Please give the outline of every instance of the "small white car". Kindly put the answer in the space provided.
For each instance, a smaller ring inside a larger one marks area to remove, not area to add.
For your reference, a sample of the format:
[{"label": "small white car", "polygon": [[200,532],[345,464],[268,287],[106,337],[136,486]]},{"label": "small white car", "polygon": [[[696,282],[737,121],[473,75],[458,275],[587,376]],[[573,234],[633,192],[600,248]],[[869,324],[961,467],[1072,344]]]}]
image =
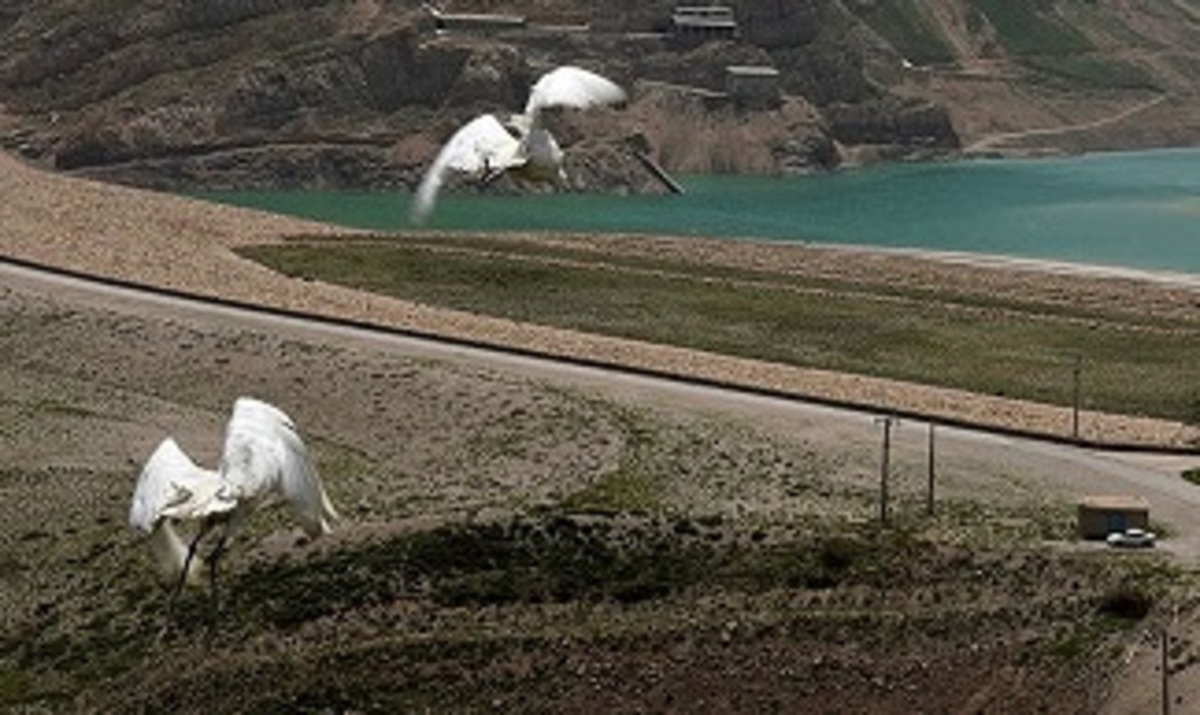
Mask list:
[{"label": "small white car", "polygon": [[1122,532],[1114,532],[1108,535],[1106,539],[1108,545],[1114,547],[1137,548],[1152,548],[1155,544],[1156,536],[1153,532],[1138,528],[1129,528]]}]

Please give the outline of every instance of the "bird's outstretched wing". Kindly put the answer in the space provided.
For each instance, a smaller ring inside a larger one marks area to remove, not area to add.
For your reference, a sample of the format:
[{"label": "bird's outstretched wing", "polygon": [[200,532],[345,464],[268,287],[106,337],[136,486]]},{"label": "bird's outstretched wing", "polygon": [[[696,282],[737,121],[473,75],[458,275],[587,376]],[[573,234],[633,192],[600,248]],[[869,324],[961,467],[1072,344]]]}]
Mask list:
[{"label": "bird's outstretched wing", "polygon": [[627,95],[619,85],[596,73],[575,66],[561,66],[541,76],[531,90],[525,109],[525,115],[533,119],[543,108],[559,106],[581,109],[604,104],[615,104],[626,100]]},{"label": "bird's outstretched wing", "polygon": [[216,472],[199,467],[184,453],[173,438],[165,438],[145,463],[136,485],[130,509],[129,519],[131,526],[147,534],[153,532],[157,524],[164,518],[188,519],[228,510],[234,506],[219,499],[220,482]]},{"label": "bird's outstretched wing", "polygon": [[501,171],[523,163],[519,141],[511,135],[494,115],[486,114],[478,117],[461,127],[444,145],[425,174],[416,192],[411,213],[411,220],[417,224],[424,222],[432,211],[439,190],[451,172],[458,172],[475,174],[487,171]]},{"label": "bird's outstretched wing", "polygon": [[306,448],[289,416],[274,406],[253,398],[241,397],[235,403],[232,415],[227,425],[221,474],[223,482],[241,500],[257,500],[272,495],[282,497],[290,506],[305,532],[313,537],[330,532],[330,523],[338,517],[309,458]]}]

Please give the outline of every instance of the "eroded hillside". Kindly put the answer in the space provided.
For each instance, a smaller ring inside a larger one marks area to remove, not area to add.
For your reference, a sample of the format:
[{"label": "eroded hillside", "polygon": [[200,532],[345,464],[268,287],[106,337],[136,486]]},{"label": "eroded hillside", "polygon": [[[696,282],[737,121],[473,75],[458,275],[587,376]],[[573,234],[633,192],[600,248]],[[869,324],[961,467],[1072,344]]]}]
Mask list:
[{"label": "eroded hillside", "polygon": [[[672,34],[670,2],[551,2],[544,0],[442,2],[443,11],[509,13],[525,20],[515,28],[441,28],[417,0],[296,1],[260,0],[11,0],[0,4],[0,103],[6,110],[0,137],[7,148],[58,169],[158,187],[411,187],[443,138],[476,112],[517,108],[537,74],[559,63],[577,63],[603,72],[631,89],[631,102],[621,109],[557,117],[560,138],[571,145],[571,175],[579,188],[646,191],[657,187],[632,154],[648,151],[671,171],[772,173],[807,171],[849,162],[944,155],[965,148],[981,151],[1113,148],[1191,143],[1200,138],[1197,86],[1200,81],[1200,3],[1190,0],[933,0],[741,0],[733,2],[739,35],[702,42]],[[779,99],[747,105],[726,94],[729,65],[768,65],[779,69]]]}]

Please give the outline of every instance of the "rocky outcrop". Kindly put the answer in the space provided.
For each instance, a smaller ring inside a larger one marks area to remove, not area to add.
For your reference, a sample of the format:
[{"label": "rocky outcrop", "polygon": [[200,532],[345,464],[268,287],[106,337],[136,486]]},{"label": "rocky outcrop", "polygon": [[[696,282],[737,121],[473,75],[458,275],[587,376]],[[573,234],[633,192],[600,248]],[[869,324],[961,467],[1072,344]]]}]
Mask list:
[{"label": "rocky outcrop", "polygon": [[959,141],[946,112],[943,108],[921,100],[906,100],[889,96],[857,103],[837,103],[827,106],[823,113],[828,123],[830,133],[838,142],[848,145],[890,146],[898,150],[953,150],[959,148]]},{"label": "rocky outcrop", "polygon": [[369,146],[301,144],[295,145],[268,144],[255,147],[243,147],[192,154],[174,154],[138,157],[121,163],[95,163],[75,169],[72,173],[87,177],[168,191],[184,189],[233,190],[304,189],[327,190],[357,190],[365,187],[382,188],[405,186],[405,181],[398,174],[386,148]]}]

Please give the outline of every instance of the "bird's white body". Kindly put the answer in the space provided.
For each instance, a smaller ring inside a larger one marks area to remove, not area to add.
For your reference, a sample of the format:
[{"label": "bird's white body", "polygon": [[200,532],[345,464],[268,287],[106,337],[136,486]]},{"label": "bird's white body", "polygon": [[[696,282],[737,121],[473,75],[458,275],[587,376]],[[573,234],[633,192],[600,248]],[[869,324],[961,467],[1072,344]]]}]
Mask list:
[{"label": "bird's white body", "polygon": [[562,184],[567,178],[562,166],[564,154],[554,137],[549,131],[539,126],[535,126],[525,135],[524,146],[524,155],[526,160],[524,166],[513,168],[524,178],[534,181]]},{"label": "bird's white body", "polygon": [[509,129],[495,115],[487,114],[477,117],[459,129],[442,148],[425,174],[415,194],[412,210],[413,223],[423,223],[432,211],[440,188],[452,173],[466,173],[489,179],[503,172],[512,172],[530,181],[561,183],[566,179],[562,167],[563,153],[553,135],[540,124],[541,110],[552,107],[584,108],[622,102],[627,96],[622,88],[598,74],[574,66],[562,66],[544,75],[532,87],[524,112],[508,118]]},{"label": "bird's white body", "polygon": [[[152,554],[163,576],[169,579],[177,578],[184,567],[187,551],[174,526],[175,522],[199,520],[223,510],[228,512],[232,507],[216,497],[221,483],[218,472],[199,467],[184,453],[173,438],[168,437],[161,442],[146,463],[136,486],[129,517],[131,526],[150,536],[149,543]],[[194,584],[198,582],[198,570],[195,563],[189,565],[186,581]]]},{"label": "bird's white body", "polygon": [[337,516],[290,417],[276,407],[256,399],[243,397],[237,400],[227,425],[220,468],[216,471],[198,467],[170,437],[166,438],[150,456],[137,481],[128,518],[132,527],[149,535],[152,552],[165,576],[195,581],[195,565],[175,529],[176,522],[199,522],[197,538],[218,525],[223,527],[222,544],[262,502],[274,497],[284,499],[310,538],[326,533]]}]

